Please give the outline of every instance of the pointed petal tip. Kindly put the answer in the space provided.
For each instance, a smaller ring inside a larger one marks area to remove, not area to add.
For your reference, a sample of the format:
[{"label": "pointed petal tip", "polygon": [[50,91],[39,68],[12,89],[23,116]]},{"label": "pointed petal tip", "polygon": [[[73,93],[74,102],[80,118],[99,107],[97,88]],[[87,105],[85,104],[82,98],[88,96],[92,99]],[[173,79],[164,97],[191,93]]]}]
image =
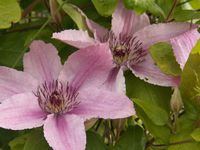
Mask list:
[{"label": "pointed petal tip", "polygon": [[170,42],[172,45],[172,46],[176,60],[179,64],[181,69],[183,70],[189,56],[192,49],[193,49],[197,42],[200,38],[200,34],[196,28],[189,30],[186,32],[170,40]]},{"label": "pointed petal tip", "polygon": [[127,36],[129,35],[131,36],[137,31],[145,27],[146,26],[150,25],[150,22],[148,17],[145,13],[141,15],[136,14],[135,12],[126,8],[125,7],[122,0],[119,0],[118,3],[117,7],[114,12],[112,16],[112,31],[117,35],[119,35],[121,33]]},{"label": "pointed petal tip", "polygon": [[52,37],[55,39],[57,39],[65,43],[75,47],[78,48],[83,48],[94,44],[98,41],[95,40],[91,37],[89,35],[87,31],[82,30],[68,29],[70,30],[65,30],[60,32],[54,33],[53,33]]},{"label": "pointed petal tip", "polygon": [[24,55],[23,60],[24,68],[24,72],[26,72],[33,76],[36,79],[41,83],[42,83],[45,81],[50,81],[55,80],[58,78],[58,74],[59,74],[62,68],[62,66],[58,52],[55,46],[50,43],[46,43],[42,41],[38,40],[40,41],[33,41],[33,42],[30,46],[30,51],[25,54]]},{"label": "pointed petal tip", "polygon": [[169,87],[177,87],[179,85],[180,81],[180,76],[173,76],[162,73],[158,66],[155,65],[153,60],[149,53],[145,58],[145,61],[142,62],[138,64],[134,65],[128,64],[129,69],[131,70],[134,75],[144,81],[154,85]]}]

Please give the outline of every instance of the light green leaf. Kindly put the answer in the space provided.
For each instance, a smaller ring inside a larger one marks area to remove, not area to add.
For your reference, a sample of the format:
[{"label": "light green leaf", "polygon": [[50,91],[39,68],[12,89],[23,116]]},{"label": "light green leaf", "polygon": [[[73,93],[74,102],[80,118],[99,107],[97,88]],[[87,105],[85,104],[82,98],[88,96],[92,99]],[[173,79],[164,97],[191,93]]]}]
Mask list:
[{"label": "light green leaf", "polygon": [[9,141],[10,141],[16,137],[17,135],[18,137],[18,132],[14,131],[1,128],[0,129],[0,148],[3,148],[1,149],[5,150],[9,149],[9,144],[8,146]]},{"label": "light green leaf", "polygon": [[166,124],[168,121],[168,115],[166,111],[160,108],[148,101],[137,99],[133,99],[133,100],[147,115],[156,125],[161,125],[161,126]]},{"label": "light green leaf", "polygon": [[191,135],[194,140],[198,142],[200,142],[200,128],[198,128],[194,130]]},{"label": "light green leaf", "polygon": [[127,130],[123,133],[118,142],[114,148],[114,150],[145,150],[146,139],[144,131],[140,126],[129,126]]},{"label": "light green leaf", "polygon": [[165,1],[161,0],[156,0],[156,2],[164,12],[166,16],[167,16],[171,9],[174,1],[172,0],[163,0]]},{"label": "light green leaf", "polygon": [[87,139],[86,150],[106,150],[107,148],[107,147],[104,143],[102,138],[101,137],[101,136],[96,133],[92,131],[88,131],[87,134]]},{"label": "light green leaf", "polygon": [[191,54],[184,68],[183,72],[181,76],[181,80],[180,89],[182,95],[183,101],[184,99],[186,101],[191,100],[197,104],[197,105],[194,106],[199,106],[198,98],[199,100],[200,92],[200,59],[200,55],[198,54]]},{"label": "light green leaf", "polygon": [[[199,150],[200,144],[200,143],[193,141],[190,139],[188,134],[182,133],[181,134],[175,135],[172,136],[170,142],[171,143],[178,143],[176,144],[170,145],[167,150],[191,150],[189,149],[194,150]],[[179,143],[180,142],[182,143]]]},{"label": "light green leaf", "polygon": [[174,13],[174,19],[177,21],[186,21],[194,19],[200,19],[200,12],[192,10],[188,10],[176,9],[176,11]]},{"label": "light green leaf", "polygon": [[155,105],[163,109],[167,112],[169,113],[170,110],[169,105],[170,107],[170,102],[172,91],[171,89],[166,87],[162,87],[150,84],[136,77],[130,72],[126,72],[125,75],[126,79],[126,83],[127,95],[131,98],[137,98],[144,101],[148,101],[154,105]]},{"label": "light green leaf", "polygon": [[192,54],[196,54],[196,53],[200,54],[200,38],[197,43],[193,49],[192,50]]},{"label": "light green leaf", "polygon": [[83,16],[83,13],[82,15],[78,7],[70,3],[64,3],[63,0],[58,0],[56,1],[60,4],[58,5],[62,5],[62,8],[65,13],[70,16],[73,21],[75,22],[79,29],[81,29],[86,30],[87,28],[87,26],[85,22],[85,16]]},{"label": "light green leaf", "polygon": [[161,16],[165,17],[165,15],[161,8],[156,4],[154,0],[124,0],[124,3],[127,8],[132,9],[137,12],[139,13],[143,13],[148,10],[149,11],[155,15],[157,16]]},{"label": "light green leaf", "polygon": [[112,15],[112,14],[114,11],[117,5],[118,1],[119,0],[92,0],[93,3],[96,9],[100,15],[104,16],[108,16]]},{"label": "light green leaf", "polygon": [[0,29],[2,29],[9,28],[13,22],[14,23],[15,23],[19,21],[21,17],[21,10],[19,5],[17,1],[15,0],[0,0]]},{"label": "light green leaf", "polygon": [[39,129],[38,131],[38,129],[33,131],[29,134],[29,137],[28,137],[23,149],[24,150],[51,150],[51,149],[47,143],[44,137],[43,132],[43,131]]},{"label": "light green leaf", "polygon": [[[137,98],[143,101],[147,101],[153,105],[162,109],[169,114],[170,110],[170,100],[172,92],[173,91],[169,88],[157,86],[144,82],[144,81],[137,78],[130,72],[126,72],[125,74],[126,80],[126,84],[127,94],[131,99]],[[142,119],[142,120],[145,125],[145,126],[151,133],[155,138],[165,142],[167,143],[170,132],[169,128],[165,125],[166,126],[159,126],[154,123],[143,110],[142,108],[138,107],[135,105],[136,112],[140,119]],[[159,117],[160,115],[159,113],[155,114]]]},{"label": "light green leaf", "polygon": [[165,74],[177,76],[180,75],[181,71],[179,64],[177,63],[174,55],[173,52],[171,45],[166,43],[161,42],[156,44],[155,44],[150,47],[150,53],[153,59],[162,72],[166,73]]},{"label": "light green leaf", "polygon": [[10,149],[13,150],[23,150],[25,144],[27,140],[30,135],[29,134],[25,134],[23,135],[22,135],[18,137],[17,137],[11,141],[9,143]]},{"label": "light green leaf", "polygon": [[200,0],[193,0],[189,2],[194,9],[196,10],[200,9]]}]

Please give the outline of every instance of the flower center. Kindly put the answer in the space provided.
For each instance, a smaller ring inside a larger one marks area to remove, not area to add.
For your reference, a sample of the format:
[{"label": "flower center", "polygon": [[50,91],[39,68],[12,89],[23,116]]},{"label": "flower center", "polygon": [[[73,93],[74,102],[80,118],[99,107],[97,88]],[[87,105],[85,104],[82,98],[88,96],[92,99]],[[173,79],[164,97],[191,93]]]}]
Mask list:
[{"label": "flower center", "polygon": [[49,113],[60,114],[64,113],[69,112],[80,103],[77,99],[78,93],[76,89],[72,87],[70,87],[68,83],[64,86],[61,82],[59,82],[56,80],[53,81],[49,83],[45,82],[45,83],[38,87],[37,92],[34,93],[35,95],[38,99],[39,106],[45,111]]},{"label": "flower center", "polygon": [[127,61],[131,61],[132,64],[136,64],[144,60],[144,56],[147,54],[145,50],[143,50],[142,46],[142,42],[141,42],[135,37],[123,35],[120,33],[118,37],[111,31],[109,34],[109,40],[108,38],[109,44],[109,46],[111,50],[113,56],[113,60],[115,64],[119,66],[126,65],[127,63]]}]

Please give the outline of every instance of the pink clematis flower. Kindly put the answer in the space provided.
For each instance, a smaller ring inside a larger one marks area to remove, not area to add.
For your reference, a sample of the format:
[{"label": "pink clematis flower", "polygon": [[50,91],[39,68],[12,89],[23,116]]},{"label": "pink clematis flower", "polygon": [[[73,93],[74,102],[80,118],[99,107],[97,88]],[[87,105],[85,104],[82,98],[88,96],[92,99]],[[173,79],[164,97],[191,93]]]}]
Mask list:
[{"label": "pink clematis flower", "polygon": [[[189,56],[191,49],[193,48],[200,36],[197,30],[197,26],[189,23],[172,22],[170,23],[162,23],[150,25],[150,23],[147,14],[138,15],[134,12],[126,9],[123,5],[122,1],[120,0],[116,9],[112,16],[112,26],[110,31],[100,26],[87,18],[86,19],[87,24],[89,28],[94,34],[94,38],[90,37],[86,31],[78,30],[66,30],[59,33],[54,33],[53,37],[73,46],[79,48],[81,48],[98,43],[102,43],[106,42],[109,46],[108,49],[112,52],[112,56],[114,64],[114,68],[129,68],[134,75],[152,84],[164,86],[178,86],[181,77],[174,77],[169,75],[163,74],[160,70],[154,63],[152,59],[148,50],[150,46],[158,42],[167,42],[171,44],[173,48],[173,51],[177,61],[180,65],[182,70]],[[110,73],[113,78],[116,76],[116,69],[112,69],[111,73]],[[83,12],[79,11],[85,16]]]},{"label": "pink clematis flower", "polygon": [[0,127],[15,130],[20,130],[44,126],[44,136],[51,147],[56,150],[84,150],[86,143],[86,137],[84,125],[84,121],[91,118],[99,118],[112,119],[128,117],[134,114],[133,103],[123,94],[119,94],[105,90],[104,88],[98,88],[107,77],[108,71],[112,65],[112,60],[108,58],[108,51],[106,50],[104,45],[93,46],[82,49],[72,54],[62,67],[60,59],[54,46],[50,44],[46,44],[41,41],[34,41],[30,47],[30,51],[24,57],[24,72],[5,67],[0,67],[0,96],[1,100],[0,109]]}]

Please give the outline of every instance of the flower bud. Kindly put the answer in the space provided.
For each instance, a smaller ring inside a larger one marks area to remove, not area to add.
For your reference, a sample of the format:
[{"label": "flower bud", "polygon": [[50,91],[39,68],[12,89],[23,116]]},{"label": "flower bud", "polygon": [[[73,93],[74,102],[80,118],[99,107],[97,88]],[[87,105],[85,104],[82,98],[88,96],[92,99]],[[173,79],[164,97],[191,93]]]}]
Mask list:
[{"label": "flower bud", "polygon": [[174,88],[174,91],[171,97],[170,106],[171,106],[171,110],[175,113],[177,113],[182,109],[183,105],[183,104],[180,92],[178,88],[176,88],[178,87]]}]

